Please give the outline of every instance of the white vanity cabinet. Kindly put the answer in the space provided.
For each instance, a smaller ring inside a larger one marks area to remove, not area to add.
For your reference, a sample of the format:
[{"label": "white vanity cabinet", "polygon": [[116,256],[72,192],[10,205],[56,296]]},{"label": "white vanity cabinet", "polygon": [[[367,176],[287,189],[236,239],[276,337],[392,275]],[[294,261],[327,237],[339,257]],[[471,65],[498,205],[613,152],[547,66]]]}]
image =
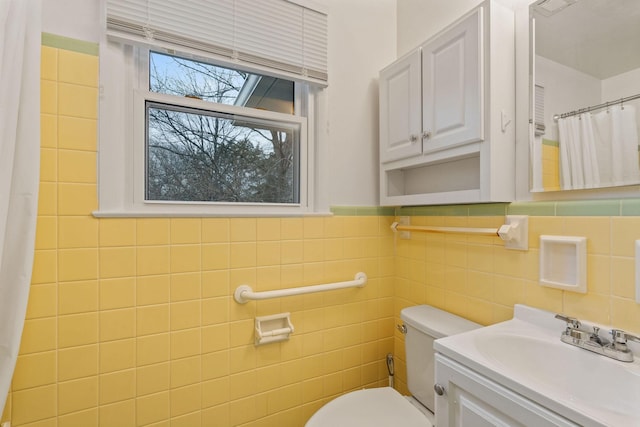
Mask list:
[{"label": "white vanity cabinet", "polygon": [[488,0],[459,20],[380,72],[380,186],[381,204],[386,206],[511,201],[514,197],[515,131],[510,119],[514,117],[515,100],[514,83],[514,19],[512,10],[492,0]]},{"label": "white vanity cabinet", "polygon": [[436,383],[442,387],[443,395],[436,395],[435,401],[436,427],[465,427],[516,426],[523,427],[530,426],[543,427],[548,426],[575,427],[579,425],[516,393],[441,354],[436,354]]}]

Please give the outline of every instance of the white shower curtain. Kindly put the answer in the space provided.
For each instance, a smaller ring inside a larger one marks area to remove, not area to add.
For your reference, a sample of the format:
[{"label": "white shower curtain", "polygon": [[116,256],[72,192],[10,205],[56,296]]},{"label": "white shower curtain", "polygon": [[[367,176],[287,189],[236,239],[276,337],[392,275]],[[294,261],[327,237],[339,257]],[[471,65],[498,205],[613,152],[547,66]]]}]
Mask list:
[{"label": "white shower curtain", "polygon": [[640,184],[640,168],[638,148],[638,135],[636,111],[633,105],[617,105],[594,115],[587,113],[558,120],[562,189],[598,188],[602,186]]},{"label": "white shower curtain", "polygon": [[592,121],[591,113],[586,113],[579,116],[579,120],[581,141],[580,147],[582,158],[582,162],[584,178],[584,188],[592,188],[600,186],[600,179],[598,165],[598,161],[596,155],[597,150],[596,145],[594,127]]},{"label": "white shower curtain", "polygon": [[[588,128],[584,126],[580,117],[576,116],[573,116],[558,120],[561,173],[561,179],[562,189],[580,189],[585,188],[585,182],[592,182],[594,177],[590,177],[585,181],[585,172],[590,173],[590,156],[584,154],[585,149],[584,145],[593,139],[589,134],[585,137],[584,133]],[[588,159],[587,163],[584,161]]]},{"label": "white shower curtain", "polygon": [[41,34],[41,0],[0,0],[0,316],[0,413],[4,407],[18,353],[25,316],[33,263],[39,177],[40,124],[40,56]]},{"label": "white shower curtain", "polygon": [[571,131],[568,119],[558,119],[559,146],[560,181],[562,189],[573,189],[570,161],[571,157],[569,148],[572,144],[573,137]]},{"label": "white shower curtain", "polygon": [[598,139],[598,158],[603,184],[610,185],[627,185],[640,183],[640,168],[639,163],[637,118],[635,106],[630,105],[617,105],[595,115],[594,120],[595,133]]},{"label": "white shower curtain", "polygon": [[618,106],[611,107],[611,138],[613,150],[612,154],[613,160],[613,164],[619,165],[617,169],[618,173],[614,175],[614,184],[637,184],[640,180],[640,170],[638,160],[638,133],[635,107],[631,105]]},{"label": "white shower curtain", "polygon": [[598,165],[602,186],[610,186],[614,185],[614,180],[613,175],[616,170],[613,159],[613,153],[611,137],[611,121],[610,112],[606,110],[593,115],[594,131],[596,139],[596,149],[598,161]]}]

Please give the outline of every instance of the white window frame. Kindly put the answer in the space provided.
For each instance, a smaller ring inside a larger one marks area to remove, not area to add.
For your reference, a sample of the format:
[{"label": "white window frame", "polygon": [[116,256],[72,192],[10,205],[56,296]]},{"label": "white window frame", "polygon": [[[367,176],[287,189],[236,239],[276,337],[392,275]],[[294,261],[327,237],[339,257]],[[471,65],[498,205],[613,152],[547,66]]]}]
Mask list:
[{"label": "white window frame", "polygon": [[[295,115],[291,115],[212,103],[194,99],[186,100],[180,97],[180,105],[296,124],[300,125],[299,203],[286,204],[211,202],[155,201],[145,200],[145,100],[177,105],[175,96],[148,92],[148,47],[123,44],[103,38],[100,50],[100,95],[98,173],[98,195],[99,207],[93,216],[102,217],[208,216],[296,216],[314,213],[315,163],[315,148],[318,137],[314,119],[325,107],[324,96],[317,96],[324,89],[305,82],[295,81],[296,95]],[[165,52],[212,63],[224,67],[241,68],[223,58],[205,58],[194,52],[169,52]],[[248,69],[244,67],[246,71],[290,79],[291,76],[281,75],[265,69]],[[164,51],[153,47],[154,51]]]}]

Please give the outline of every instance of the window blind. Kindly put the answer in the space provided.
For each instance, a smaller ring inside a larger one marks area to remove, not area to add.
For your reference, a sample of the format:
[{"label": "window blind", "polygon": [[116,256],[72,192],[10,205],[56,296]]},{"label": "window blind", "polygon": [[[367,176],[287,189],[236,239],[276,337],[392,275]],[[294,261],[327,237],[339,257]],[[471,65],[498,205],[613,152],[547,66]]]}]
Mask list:
[{"label": "window blind", "polygon": [[294,74],[303,80],[324,83],[328,81],[327,64],[327,17],[325,13],[283,0],[106,0],[106,27],[108,36],[133,42],[172,48],[190,48],[206,54],[219,55],[233,60]]},{"label": "window blind", "polygon": [[545,131],[544,102],[545,96],[545,90],[543,86],[535,83],[535,105],[534,124],[535,136],[544,135]]}]

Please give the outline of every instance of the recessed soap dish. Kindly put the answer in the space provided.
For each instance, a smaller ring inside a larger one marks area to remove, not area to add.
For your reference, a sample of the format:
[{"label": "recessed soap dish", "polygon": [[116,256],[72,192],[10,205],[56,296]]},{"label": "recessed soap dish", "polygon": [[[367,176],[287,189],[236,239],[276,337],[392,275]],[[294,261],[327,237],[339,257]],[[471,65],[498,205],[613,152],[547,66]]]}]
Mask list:
[{"label": "recessed soap dish", "polygon": [[586,294],[587,290],[586,237],[562,236],[541,235],[540,240],[540,285],[550,287]]}]

